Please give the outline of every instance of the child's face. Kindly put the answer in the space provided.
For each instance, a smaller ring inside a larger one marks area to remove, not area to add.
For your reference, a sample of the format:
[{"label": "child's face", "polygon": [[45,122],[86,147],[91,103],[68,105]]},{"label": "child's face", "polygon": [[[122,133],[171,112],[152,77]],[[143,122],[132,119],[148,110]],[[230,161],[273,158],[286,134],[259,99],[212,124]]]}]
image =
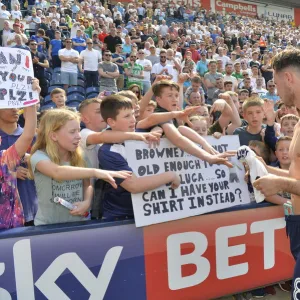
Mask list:
[{"label": "child's face", "polygon": [[245,92],[242,92],[239,96],[239,100],[242,102],[244,102],[249,96],[249,94]]},{"label": "child's face", "polygon": [[193,92],[198,92],[201,86],[201,84],[199,83],[192,82],[191,84]]},{"label": "child's face", "polygon": [[154,112],[155,108],[154,106],[150,105],[148,105],[145,110],[143,116],[145,118],[146,118],[152,114]]},{"label": "child's face", "polygon": [[178,109],[179,99],[179,92],[174,88],[170,87],[166,87],[162,89],[161,94],[161,95],[156,97],[157,103],[163,108],[169,111],[175,111]]},{"label": "child's face", "polygon": [[199,135],[203,136],[207,136],[208,126],[207,121],[205,120],[195,120],[190,122],[193,124],[193,128]]},{"label": "child's face", "polygon": [[59,94],[54,94],[51,99],[52,99],[52,101],[56,104],[57,108],[60,108],[65,106],[66,98],[66,96],[62,93],[57,93]]},{"label": "child's face", "polygon": [[288,120],[283,120],[281,126],[281,132],[285,135],[283,136],[288,136],[293,137],[294,131],[294,129],[297,123],[297,120],[290,120],[286,119]]},{"label": "child's face", "polygon": [[243,112],[244,118],[248,123],[251,127],[259,128],[262,126],[263,122],[264,115],[262,107],[258,106],[251,106],[253,107],[249,107]]},{"label": "child's face", "polygon": [[82,113],[82,118],[84,123],[86,124],[87,128],[89,128],[94,131],[99,132],[105,129],[107,126],[106,122],[103,119],[101,115],[100,108],[100,103],[92,103],[85,107]]},{"label": "child's face", "polygon": [[111,119],[111,123],[110,125],[112,129],[124,132],[134,132],[135,130],[135,126],[136,122],[135,113],[134,109],[121,109],[118,114],[115,120]]},{"label": "child's face", "polygon": [[74,152],[77,148],[79,145],[81,139],[80,132],[80,123],[76,120],[68,120],[65,125],[61,127],[58,131],[54,132],[51,136],[53,140],[57,143],[61,151],[60,152],[68,151],[70,152]]},{"label": "child's face", "polygon": [[291,164],[291,160],[289,156],[289,149],[291,141],[280,141],[277,146],[277,148],[275,152],[275,154],[281,166],[282,165],[289,165]]}]

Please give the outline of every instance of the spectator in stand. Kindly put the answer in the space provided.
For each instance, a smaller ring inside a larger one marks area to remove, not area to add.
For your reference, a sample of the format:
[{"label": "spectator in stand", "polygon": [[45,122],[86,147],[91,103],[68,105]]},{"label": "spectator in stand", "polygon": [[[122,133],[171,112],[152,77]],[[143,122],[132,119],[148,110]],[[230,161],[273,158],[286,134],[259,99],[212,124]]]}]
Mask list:
[{"label": "spectator in stand", "polygon": [[[1,179],[0,183],[1,187],[0,200],[0,228],[5,229],[24,226],[24,223],[30,226],[36,212],[36,199],[34,185],[27,179],[28,175],[27,164],[23,160],[27,151],[31,146],[36,130],[37,120],[36,107],[33,105],[24,109],[26,120],[24,130],[16,125],[19,117],[17,109],[0,109],[0,124],[1,138],[0,153]],[[39,91],[38,81],[34,79],[33,90]]]},{"label": "spectator in stand", "polygon": [[51,21],[51,25],[50,29],[46,31],[46,36],[48,36],[50,40],[50,41],[56,38],[55,35],[57,31],[61,31],[59,30],[58,29],[57,24],[55,20],[53,21]]},{"label": "spectator in stand", "polygon": [[11,15],[9,11],[5,9],[7,8],[6,5],[2,5],[0,9],[0,19],[3,19],[7,20],[11,18]]},{"label": "spectator in stand", "polygon": [[39,84],[41,88],[41,96],[44,97],[48,94],[48,84],[45,77],[45,68],[49,68],[49,63],[46,57],[42,52],[38,52],[37,49],[37,42],[34,40],[30,40],[29,43],[30,50],[32,59],[34,74],[35,78],[39,79]]},{"label": "spectator in stand", "polygon": [[267,91],[263,86],[264,82],[264,78],[262,77],[258,77],[256,80],[256,86],[253,90],[253,93],[257,93],[260,98],[263,98],[264,96],[267,92]]},{"label": "spectator in stand", "polygon": [[61,67],[61,61],[59,58],[59,54],[58,56],[59,50],[61,50],[63,48],[63,44],[61,38],[61,32],[57,30],[55,33],[55,39],[51,40],[50,43],[48,51],[48,56],[50,61],[51,59],[52,63],[52,68],[54,69],[58,67]]},{"label": "spectator in stand", "polygon": [[110,50],[113,54],[116,50],[116,45],[118,44],[122,44],[122,39],[118,36],[116,34],[116,28],[112,27],[110,30],[110,34],[109,35],[105,37],[104,42],[106,49]]},{"label": "spectator in stand", "polygon": [[107,29],[107,27],[105,26],[102,27],[102,32],[100,33],[98,37],[101,42],[104,43],[104,39],[108,36]]},{"label": "spectator in stand", "polygon": [[28,39],[25,34],[21,32],[19,24],[14,23],[13,26],[14,33],[13,31],[9,36],[7,40],[7,46],[12,47],[16,45],[16,42],[15,37],[17,34],[21,36],[22,42],[23,45],[27,43],[28,41]]},{"label": "spectator in stand", "polygon": [[267,89],[268,91],[263,95],[261,96],[264,98],[271,100],[275,101],[273,102],[275,103],[280,100],[280,98],[277,94],[276,92],[276,88],[275,84],[273,80],[269,80],[271,81],[268,81],[267,85]]},{"label": "spectator in stand", "polygon": [[[109,172],[96,169],[85,168],[85,164],[84,159],[79,148],[79,144],[81,139],[80,132],[80,118],[78,114],[69,110],[63,109],[48,110],[40,121],[39,133],[35,144],[32,149],[30,159],[30,175],[35,181],[38,198],[38,210],[34,222],[35,226],[49,224],[70,222],[87,220],[85,214],[89,211],[91,204],[93,192],[93,188],[91,184],[90,178],[99,178],[104,180],[116,187],[115,180],[111,177],[128,178],[131,174],[127,172]],[[74,205],[74,209],[70,211],[61,205],[57,205],[53,200],[57,196]],[[59,192],[66,190],[71,184],[74,188],[73,192],[68,194],[64,192]],[[51,134],[44,134],[47,132]]]},{"label": "spectator in stand", "polygon": [[1,46],[5,47],[9,46],[7,44],[7,40],[8,40],[10,36],[13,31],[10,27],[10,25],[9,21],[4,21],[3,26],[4,26],[2,30],[0,30],[0,44]]},{"label": "spectator in stand", "polygon": [[80,54],[79,67],[80,72],[84,74],[86,87],[90,87],[92,86],[96,87],[99,86],[99,80],[98,65],[101,60],[101,56],[99,51],[93,49],[93,43],[92,39],[86,39],[87,49],[83,50]]},{"label": "spectator in stand", "polygon": [[66,108],[66,101],[67,99],[65,90],[64,90],[60,88],[56,88],[51,91],[50,96],[52,101],[55,105],[56,108]]},{"label": "spectator in stand", "polygon": [[263,62],[260,68],[261,74],[263,78],[264,78],[266,83],[268,83],[268,81],[273,79],[273,69],[271,65],[271,60],[268,54],[265,54],[263,57]]},{"label": "spectator in stand", "polygon": [[210,61],[209,65],[209,72],[207,72],[204,76],[204,84],[207,90],[207,99],[206,103],[211,105],[212,103],[214,92],[217,90],[216,81],[218,78],[222,78],[223,77],[222,74],[217,72],[217,66],[216,61]]},{"label": "spectator in stand", "polygon": [[214,93],[213,96],[212,103],[214,103],[218,98],[219,100],[219,95],[225,92],[225,85],[223,77],[221,77],[216,79],[216,88],[217,88]]},{"label": "spectator in stand", "polygon": [[15,46],[11,47],[14,48],[16,48],[30,51],[29,47],[28,46],[23,44],[22,42],[22,38],[20,34],[16,34],[15,37]]},{"label": "spectator in stand", "polygon": [[79,59],[79,54],[77,50],[72,49],[72,41],[70,38],[66,38],[68,39],[65,39],[65,43],[66,47],[63,49],[59,50],[58,54],[61,61],[61,74],[62,84],[64,85],[64,89],[67,91],[68,87],[73,85],[77,85],[77,78]]},{"label": "spectator in stand", "polygon": [[20,5],[17,4],[13,6],[13,10],[11,10],[11,19],[14,21],[17,17],[17,19],[22,20],[22,14],[20,10]]},{"label": "spectator in stand", "polygon": [[116,82],[118,90],[122,90],[124,87],[124,69],[125,59],[123,55],[122,54],[122,44],[117,44],[116,47],[116,52],[112,54],[112,62],[116,64],[118,67],[119,71],[119,75],[117,79],[116,78]]},{"label": "spectator in stand", "polygon": [[197,73],[201,76],[199,77],[204,77],[205,73],[208,72],[208,63],[209,63],[207,59],[206,58],[206,51],[202,51],[201,54],[201,59],[197,62],[196,69]]},{"label": "spectator in stand", "polygon": [[133,84],[135,84],[139,85],[141,89],[143,89],[144,71],[144,67],[136,62],[137,58],[137,52],[132,52],[129,57],[130,61],[129,62],[124,64],[124,70],[127,77],[127,87],[128,87]]},{"label": "spectator in stand", "polygon": [[192,59],[195,63],[196,64],[201,58],[199,53],[197,49],[197,45],[196,42],[192,41],[194,42],[191,42],[189,50],[191,52],[192,58]]},{"label": "spectator in stand", "polygon": [[241,69],[241,63],[239,62],[235,62],[234,65],[234,73],[233,71],[232,76],[236,78],[239,84],[243,79],[243,75]]},{"label": "spectator in stand", "polygon": [[236,78],[232,75],[233,73],[233,64],[230,62],[226,64],[225,69],[225,73],[223,77],[224,77],[224,81],[228,81],[232,82],[233,86],[232,85],[233,90],[236,90],[238,86],[238,82]]},{"label": "spectator in stand", "polygon": [[151,45],[150,48],[150,55],[145,57],[147,58],[145,59],[149,59],[147,60],[151,61],[153,67],[157,62],[158,64],[160,60],[158,55],[156,53],[156,49],[154,45]]},{"label": "spectator in stand", "polygon": [[173,68],[171,65],[167,65],[167,51],[163,49],[160,53],[160,62],[153,65],[151,73],[152,79],[153,80],[155,79],[157,75],[165,75],[170,76],[171,79],[172,77]]},{"label": "spectator in stand", "polygon": [[116,92],[118,91],[116,83],[116,79],[119,77],[119,73],[118,66],[114,63],[112,61],[112,55],[110,51],[109,50],[105,50],[104,52],[103,61],[99,64],[98,68],[100,77],[100,92],[106,91],[111,92]]},{"label": "spectator in stand", "polygon": [[142,89],[145,94],[151,87],[151,75],[152,65],[151,61],[145,58],[145,51],[144,49],[140,49],[138,52],[138,55],[139,59],[135,62],[138,64],[142,66],[143,68],[144,74],[144,78],[142,82],[143,86]]},{"label": "spectator in stand", "polygon": [[26,20],[26,24],[28,24],[30,31],[34,32],[35,33],[41,22],[41,18],[37,16],[36,10],[34,9],[32,9],[31,14],[31,16],[28,16]]},{"label": "spectator in stand", "polygon": [[76,33],[76,37],[72,39],[73,49],[77,51],[80,55],[81,51],[82,51],[86,49],[86,40],[82,37],[83,33],[81,29],[78,29]]}]

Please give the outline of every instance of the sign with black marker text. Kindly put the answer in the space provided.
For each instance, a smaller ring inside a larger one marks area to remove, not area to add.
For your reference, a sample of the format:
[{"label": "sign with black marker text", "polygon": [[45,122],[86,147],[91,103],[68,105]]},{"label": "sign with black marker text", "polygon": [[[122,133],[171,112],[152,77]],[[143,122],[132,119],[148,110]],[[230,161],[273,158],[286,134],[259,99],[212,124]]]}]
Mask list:
[{"label": "sign with black marker text", "polygon": [[[132,199],[136,226],[138,227],[165,222],[202,214],[250,202],[248,189],[244,179],[245,172],[243,166],[238,162],[236,156],[230,159],[234,166],[232,169],[222,165],[212,165],[193,156],[186,153],[172,144],[166,139],[161,139],[160,147],[154,149],[148,148],[143,142],[129,141],[125,142],[125,146],[128,163],[136,176],[141,177],[154,175],[169,171],[174,171],[181,177],[181,183],[178,189],[174,190],[169,186],[162,186],[155,190],[137,194],[132,194]],[[224,136],[219,139],[211,137],[207,137],[208,142],[220,153],[230,150],[236,150],[240,147],[238,136]]]},{"label": "sign with black marker text", "polygon": [[15,48],[0,47],[0,109],[9,108],[15,108],[31,106],[39,102],[39,96],[37,92],[32,91],[32,80],[34,77],[31,54],[29,51]]}]

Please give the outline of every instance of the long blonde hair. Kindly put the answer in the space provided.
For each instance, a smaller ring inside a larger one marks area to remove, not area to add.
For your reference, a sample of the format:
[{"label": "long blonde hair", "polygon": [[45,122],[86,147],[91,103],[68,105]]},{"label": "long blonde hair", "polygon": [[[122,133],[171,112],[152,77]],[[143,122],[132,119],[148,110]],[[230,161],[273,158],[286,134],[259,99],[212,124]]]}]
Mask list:
[{"label": "long blonde hair", "polygon": [[[64,126],[67,122],[73,120],[77,120],[80,124],[80,115],[76,112],[66,109],[54,109],[46,112],[42,117],[39,124],[38,132],[36,141],[32,148],[31,152],[30,157],[38,150],[44,151],[49,157],[52,162],[59,165],[61,164],[61,160],[59,155],[58,146],[50,137],[51,132],[56,132]],[[78,167],[85,167],[85,164],[81,150],[79,146],[74,152],[70,152],[70,165]],[[29,165],[30,177],[33,178],[33,173],[29,158]]]}]

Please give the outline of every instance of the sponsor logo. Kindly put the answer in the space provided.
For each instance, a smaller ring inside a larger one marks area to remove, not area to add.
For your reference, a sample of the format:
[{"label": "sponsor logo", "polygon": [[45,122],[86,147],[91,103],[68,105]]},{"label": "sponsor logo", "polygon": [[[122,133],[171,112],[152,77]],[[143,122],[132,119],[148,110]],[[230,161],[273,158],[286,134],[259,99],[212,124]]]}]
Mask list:
[{"label": "sponsor logo", "polygon": [[225,9],[229,9],[234,11],[249,12],[256,13],[257,9],[256,10],[256,6],[252,5],[249,4],[249,5],[242,3],[236,2],[232,2],[226,1],[226,2],[221,0],[217,0],[216,2],[216,6]]}]

